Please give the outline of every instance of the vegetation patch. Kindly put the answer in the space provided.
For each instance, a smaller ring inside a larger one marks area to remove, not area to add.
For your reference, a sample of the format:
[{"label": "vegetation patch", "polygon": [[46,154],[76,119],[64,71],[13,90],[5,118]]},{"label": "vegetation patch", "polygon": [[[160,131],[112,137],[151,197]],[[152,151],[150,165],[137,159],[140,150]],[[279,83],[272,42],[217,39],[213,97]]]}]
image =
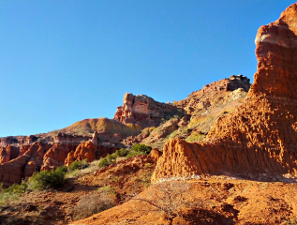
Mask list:
[{"label": "vegetation patch", "polygon": [[65,175],[67,171],[67,167],[65,166],[63,166],[51,171],[41,171],[37,173],[33,174],[33,176],[29,178],[28,182],[28,187],[33,190],[40,190],[49,189],[53,188],[56,189],[60,187],[64,184],[65,180]]},{"label": "vegetation patch", "polygon": [[145,144],[136,144],[132,146],[130,150],[127,150],[123,148],[119,150],[112,154],[108,154],[106,157],[101,159],[98,165],[99,168],[103,168],[108,166],[111,164],[116,162],[117,158],[124,157],[128,158],[133,157],[139,155],[146,155],[150,153],[152,149],[152,147],[144,145]]},{"label": "vegetation patch", "polygon": [[192,132],[191,135],[186,138],[186,141],[191,142],[195,142],[202,141],[204,139],[205,135],[199,132]]},{"label": "vegetation patch", "polygon": [[100,212],[115,206],[117,203],[116,198],[116,194],[114,190],[114,189],[109,186],[105,186],[98,189],[98,191],[90,193],[90,194],[82,196],[75,207],[74,208],[72,213],[73,215],[73,220],[77,220],[81,219],[86,218],[92,215]]},{"label": "vegetation patch", "polygon": [[68,169],[73,171],[86,168],[87,167],[88,167],[87,161],[85,160],[81,160],[83,161],[75,161],[69,165]]},{"label": "vegetation patch", "polygon": [[3,187],[3,183],[0,183],[0,205],[4,205],[9,202],[13,200],[17,200],[20,196],[22,194],[26,192],[28,187],[27,182],[23,180],[21,183],[22,184],[14,184],[9,187],[5,189]]}]

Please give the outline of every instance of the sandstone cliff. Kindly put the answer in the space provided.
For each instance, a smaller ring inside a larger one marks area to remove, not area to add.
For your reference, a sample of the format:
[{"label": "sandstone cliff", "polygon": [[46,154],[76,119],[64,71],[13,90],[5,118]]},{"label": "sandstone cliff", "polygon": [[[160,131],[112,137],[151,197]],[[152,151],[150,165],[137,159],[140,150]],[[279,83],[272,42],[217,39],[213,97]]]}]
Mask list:
[{"label": "sandstone cliff", "polygon": [[143,95],[137,95],[135,96],[129,93],[126,93],[123,100],[123,106],[118,107],[116,112],[114,116],[114,119],[125,124],[136,124],[142,127],[142,128],[151,126],[155,126],[159,124],[162,120],[166,120],[176,114],[183,114],[183,110],[176,107],[170,104],[162,103],[158,102],[151,98],[147,96]]},{"label": "sandstone cliff", "polygon": [[297,148],[295,144],[297,139],[297,95],[296,91],[297,79],[296,65],[297,55],[297,36],[297,4],[293,4],[282,13],[280,19],[259,29],[256,38],[256,54],[258,62],[258,70],[255,76],[254,83],[249,91],[247,100],[234,111],[229,114],[221,116],[210,129],[205,141],[197,143],[190,143],[180,140],[170,140],[165,146],[163,155],[158,162],[153,180],[156,181],[162,178],[175,177],[188,177],[201,174],[228,174],[251,178],[257,178],[261,175],[280,175],[288,173],[296,176],[297,160]]},{"label": "sandstone cliff", "polygon": [[50,170],[63,165],[70,165],[73,161],[86,159],[89,162],[113,152],[119,148],[115,146],[116,143],[110,141],[108,137],[96,135],[92,137],[67,134],[59,132],[55,136],[51,136],[48,134],[39,135],[39,138],[35,138],[33,135],[21,138],[17,137],[2,138],[2,147],[0,147],[0,180],[6,187],[14,183],[19,183],[23,179],[30,176],[35,172],[42,170]]}]

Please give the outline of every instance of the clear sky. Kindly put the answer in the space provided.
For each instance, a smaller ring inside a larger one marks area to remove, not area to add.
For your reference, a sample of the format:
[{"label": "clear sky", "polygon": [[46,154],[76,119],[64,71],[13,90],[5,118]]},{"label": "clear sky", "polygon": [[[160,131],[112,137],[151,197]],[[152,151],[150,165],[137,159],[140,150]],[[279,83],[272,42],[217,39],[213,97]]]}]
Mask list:
[{"label": "clear sky", "polygon": [[0,0],[0,137],[12,135],[28,135],[46,132],[66,127],[81,119],[103,117],[113,118],[117,106],[121,106],[124,93],[145,94],[158,101],[165,102],[184,99],[193,91],[200,89],[206,84],[228,77],[233,74],[243,74],[252,80],[257,66],[254,41],[258,28],[279,18],[281,12],[295,1],[284,0],[224,0],[68,0],[25,0]]}]

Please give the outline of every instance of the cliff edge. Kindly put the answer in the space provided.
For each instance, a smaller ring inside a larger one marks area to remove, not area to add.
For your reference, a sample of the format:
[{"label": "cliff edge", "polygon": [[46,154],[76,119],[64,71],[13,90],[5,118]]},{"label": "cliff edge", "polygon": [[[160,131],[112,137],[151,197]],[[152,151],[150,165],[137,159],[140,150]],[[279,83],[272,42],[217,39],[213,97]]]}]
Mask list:
[{"label": "cliff edge", "polygon": [[293,4],[285,10],[277,21],[261,27],[258,31],[256,38],[256,55],[258,62],[257,72],[254,76],[254,81],[248,93],[246,101],[231,113],[220,117],[211,128],[204,141],[196,143],[189,143],[183,140],[176,139],[170,140],[164,145],[164,153],[158,162],[156,170],[152,180],[155,182],[161,179],[176,177],[189,177],[202,174],[224,174],[253,179],[269,179],[278,175],[289,174],[296,175],[297,161],[297,149],[296,145],[297,137],[297,94],[296,90],[297,82],[297,35],[297,4]]}]

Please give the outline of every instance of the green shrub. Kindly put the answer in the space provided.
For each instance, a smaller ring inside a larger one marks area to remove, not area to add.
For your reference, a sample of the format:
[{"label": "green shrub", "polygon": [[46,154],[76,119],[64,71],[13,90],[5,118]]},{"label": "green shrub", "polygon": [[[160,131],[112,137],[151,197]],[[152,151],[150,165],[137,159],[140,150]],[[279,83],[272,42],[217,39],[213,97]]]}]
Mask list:
[{"label": "green shrub", "polygon": [[144,145],[145,144],[136,144],[131,147],[131,151],[137,152],[141,153],[148,154],[151,152],[152,148],[152,147]]},{"label": "green shrub", "polygon": [[104,159],[101,159],[98,165],[99,168],[102,168],[107,166],[110,165],[110,164],[106,158],[102,158]]},{"label": "green shrub", "polygon": [[60,172],[67,173],[68,170],[66,166],[61,166],[62,167],[58,167],[56,170]]},{"label": "green shrub", "polygon": [[113,154],[108,154],[106,157],[106,158],[109,163],[110,164],[115,162],[117,157],[115,153]]},{"label": "green shrub", "polygon": [[133,157],[137,155],[146,155],[150,153],[152,149],[150,146],[147,146],[143,144],[136,144],[132,146],[129,153],[125,156],[128,158]]},{"label": "green shrub", "polygon": [[87,167],[87,163],[86,160],[81,160],[83,161],[75,161],[69,165],[68,169],[73,171],[75,170],[82,169]]},{"label": "green shrub", "polygon": [[114,158],[115,157],[116,158],[120,156],[119,150],[116,150],[116,152],[112,154]]},{"label": "green shrub", "polygon": [[138,155],[143,155],[146,153],[140,152],[132,151],[128,153],[126,157],[126,158],[130,158]]},{"label": "green shrub", "polygon": [[128,158],[133,157],[137,155],[141,155],[148,154],[151,152],[152,148],[143,144],[136,144],[131,147],[130,151],[125,150],[127,149],[122,148],[114,153],[112,154],[108,154],[105,158],[101,159],[98,165],[101,168],[105,167],[111,164],[116,162],[116,158],[121,157],[126,157]]},{"label": "green shrub", "polygon": [[119,150],[117,151],[119,151],[119,155],[122,157],[126,156],[128,153],[128,151],[126,149],[122,148]]},{"label": "green shrub", "polygon": [[3,193],[16,194],[20,194],[26,192],[28,186],[26,181],[22,180],[21,184],[14,184],[5,189],[3,189]]},{"label": "green shrub", "polygon": [[58,168],[49,172],[47,171],[41,171],[37,173],[34,173],[32,177],[29,180],[29,186],[34,190],[41,190],[53,188],[55,189],[60,187],[64,184],[65,180],[65,176],[67,169],[65,166]]},{"label": "green shrub", "polygon": [[14,200],[18,199],[20,195],[26,192],[27,190],[28,185],[26,181],[22,180],[21,184],[14,184],[9,187],[5,189],[4,190],[3,185],[4,184],[0,183],[0,206],[2,205],[6,205],[13,200]]}]

